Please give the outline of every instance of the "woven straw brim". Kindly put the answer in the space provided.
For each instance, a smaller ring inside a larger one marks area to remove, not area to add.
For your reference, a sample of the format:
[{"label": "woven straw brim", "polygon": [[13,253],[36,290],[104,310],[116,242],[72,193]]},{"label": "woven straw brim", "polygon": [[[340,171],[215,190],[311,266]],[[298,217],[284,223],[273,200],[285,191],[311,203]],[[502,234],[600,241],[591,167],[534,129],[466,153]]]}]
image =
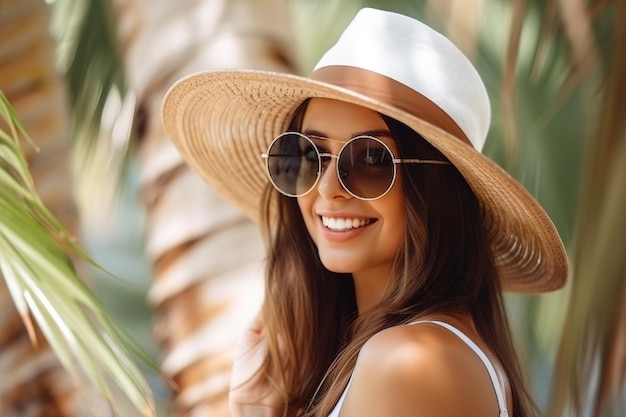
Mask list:
[{"label": "woven straw brim", "polygon": [[259,220],[262,193],[268,182],[261,154],[265,152],[272,139],[285,130],[296,107],[307,98],[316,97],[336,99],[366,107],[401,121],[419,133],[446,156],[464,176],[481,202],[485,217],[485,224],[504,291],[522,293],[538,293],[558,289],[564,285],[568,272],[568,264],[565,250],[553,223],[536,201],[523,187],[501,168],[467,144],[426,122],[402,111],[348,90],[293,75],[267,72],[234,70],[230,71],[209,71],[192,75],[179,81],[169,90],[163,105],[163,118],[165,130],[191,168],[197,172],[218,192],[237,206],[252,219]]}]

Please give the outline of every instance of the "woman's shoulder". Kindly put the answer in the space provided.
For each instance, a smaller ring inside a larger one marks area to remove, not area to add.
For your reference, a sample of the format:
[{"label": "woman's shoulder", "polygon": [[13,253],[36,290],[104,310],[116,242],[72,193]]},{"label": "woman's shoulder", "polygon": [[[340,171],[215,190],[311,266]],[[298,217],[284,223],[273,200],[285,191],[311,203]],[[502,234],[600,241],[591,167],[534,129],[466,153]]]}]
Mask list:
[{"label": "woman's shoulder", "polygon": [[[401,325],[390,327],[380,331],[370,338],[365,344],[362,351],[366,355],[384,354],[394,350],[397,353],[403,353],[413,357],[417,355],[439,353],[453,353],[457,351],[455,344],[450,344],[450,341],[454,339],[455,335],[438,325],[430,321],[419,321],[409,324]],[[437,351],[432,349],[437,347]]]},{"label": "woman's shoulder", "polygon": [[457,336],[446,329],[431,323],[396,326],[380,331],[367,341],[360,352],[354,372],[352,384],[341,414],[346,417],[359,415],[380,416],[426,415],[431,416],[458,415],[473,416],[498,415],[498,408],[491,382],[483,364],[473,351]]},{"label": "woman's shoulder", "polygon": [[454,376],[454,382],[464,380],[463,376],[474,371],[479,371],[481,375],[486,372],[484,366],[473,350],[455,334],[439,325],[429,322],[423,322],[414,324],[396,326],[380,331],[366,342],[359,356],[359,361],[381,365],[380,371],[411,379],[417,379],[426,375],[441,374],[450,371],[450,376]]}]

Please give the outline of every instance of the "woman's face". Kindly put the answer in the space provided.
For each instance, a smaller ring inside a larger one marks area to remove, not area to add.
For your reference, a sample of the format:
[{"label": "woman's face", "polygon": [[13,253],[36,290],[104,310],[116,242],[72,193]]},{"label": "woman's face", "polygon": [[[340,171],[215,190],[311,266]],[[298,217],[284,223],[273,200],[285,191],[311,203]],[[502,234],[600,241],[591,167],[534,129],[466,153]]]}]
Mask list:
[{"label": "woman's face", "polygon": [[[320,258],[325,267],[331,271],[341,273],[352,273],[356,280],[359,274],[375,277],[377,283],[386,282],[394,258],[403,244],[406,225],[401,176],[399,171],[394,185],[388,193],[379,199],[366,201],[351,196],[341,185],[337,177],[335,165],[337,159],[332,159],[328,163],[315,188],[304,196],[298,198],[298,203],[308,231],[317,246]],[[334,139],[315,141],[321,152],[337,155],[345,142],[358,135],[368,135],[377,137],[385,143],[397,158],[398,149],[384,121],[378,113],[360,106],[334,100],[317,98],[309,101],[302,123],[302,133]]]}]

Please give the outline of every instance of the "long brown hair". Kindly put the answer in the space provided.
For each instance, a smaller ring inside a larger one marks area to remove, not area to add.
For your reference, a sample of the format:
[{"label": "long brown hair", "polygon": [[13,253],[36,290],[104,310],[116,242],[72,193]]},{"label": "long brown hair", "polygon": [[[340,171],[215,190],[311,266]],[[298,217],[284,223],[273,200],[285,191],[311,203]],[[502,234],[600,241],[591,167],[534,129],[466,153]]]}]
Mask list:
[{"label": "long brown hair", "polygon": [[[351,275],[331,272],[322,265],[315,245],[308,233],[295,198],[282,197],[269,187],[265,194],[264,230],[269,249],[266,276],[266,296],[263,307],[269,343],[269,353],[262,371],[270,375],[285,396],[285,415],[327,416],[341,395],[349,379],[359,352],[366,341],[379,331],[395,325],[406,324],[417,317],[436,312],[467,312],[472,316],[479,335],[501,362],[511,384],[513,401],[511,405],[516,417],[532,416],[532,403],[526,391],[510,335],[498,279],[486,234],[479,202],[458,170],[453,165],[401,164],[400,168],[405,199],[406,225],[404,247],[396,257],[390,281],[391,286],[377,306],[358,316]],[[398,145],[399,157],[446,160],[444,156],[414,131],[396,120],[383,116]],[[297,111],[289,129],[298,130],[306,107],[306,101]]]}]

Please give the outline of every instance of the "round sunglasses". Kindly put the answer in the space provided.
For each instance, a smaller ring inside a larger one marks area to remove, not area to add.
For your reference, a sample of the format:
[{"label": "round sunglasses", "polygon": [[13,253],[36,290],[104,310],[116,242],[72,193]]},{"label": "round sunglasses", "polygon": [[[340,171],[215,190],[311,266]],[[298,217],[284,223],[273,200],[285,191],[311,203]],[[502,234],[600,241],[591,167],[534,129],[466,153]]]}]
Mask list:
[{"label": "round sunglasses", "polygon": [[381,140],[372,136],[357,136],[344,143],[337,155],[321,151],[314,141],[334,141],[336,140],[323,137],[303,134],[298,132],[284,132],[270,143],[267,153],[261,155],[266,161],[267,174],[271,183],[283,195],[291,197],[302,197],[314,189],[328,161],[336,158],[336,171],[340,184],[351,196],[363,200],[374,200],[382,197],[388,193],[395,183],[397,172],[396,165],[401,163],[450,165],[448,161],[395,158],[390,148]]}]

